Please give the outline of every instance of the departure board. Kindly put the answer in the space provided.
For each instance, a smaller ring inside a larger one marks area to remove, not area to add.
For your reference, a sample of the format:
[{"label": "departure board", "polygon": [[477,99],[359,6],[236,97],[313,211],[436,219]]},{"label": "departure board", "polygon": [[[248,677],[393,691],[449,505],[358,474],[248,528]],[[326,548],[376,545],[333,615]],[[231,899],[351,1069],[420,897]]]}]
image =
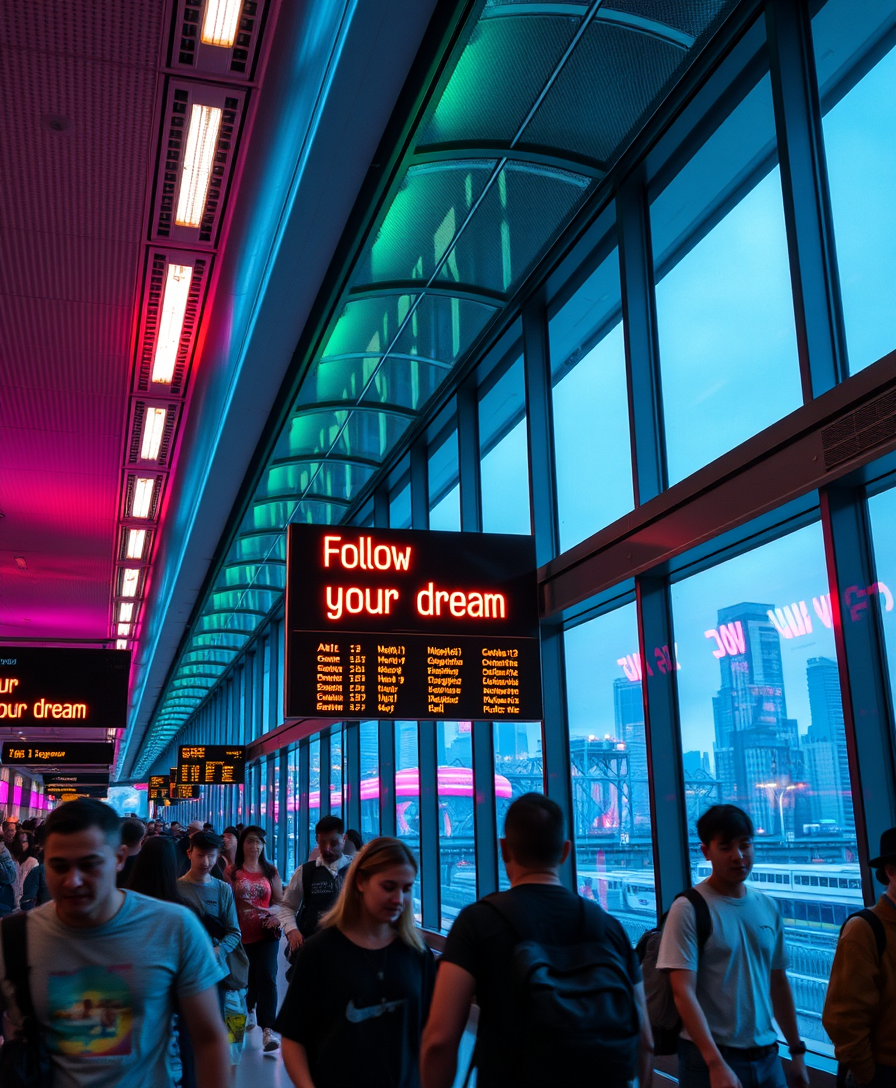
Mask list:
[{"label": "departure board", "polygon": [[74,799],[74,795],[81,797],[89,797],[100,799],[107,797],[109,786],[95,786],[76,784],[66,786],[62,785],[46,787],[46,793],[51,796],[68,800]]},{"label": "departure board", "polygon": [[52,787],[74,786],[109,787],[110,775],[106,773],[74,772],[62,774],[47,774],[43,776],[43,783],[48,789]]},{"label": "departure board", "polygon": [[168,792],[169,800],[189,800],[198,799],[200,796],[199,786],[196,785],[178,782],[178,768],[174,767],[170,769]]},{"label": "departure board", "polygon": [[17,765],[37,767],[45,766],[49,768],[64,766],[110,766],[114,760],[114,743],[104,742],[30,741],[3,742],[1,758],[4,765]]},{"label": "departure board", "polygon": [[539,720],[542,714],[534,544],[531,538],[510,535],[355,529],[329,526],[290,525],[288,541],[286,615],[285,713],[287,717],[482,720]]},{"label": "departure board", "polygon": [[245,749],[241,747],[233,747],[213,745],[179,746],[177,781],[181,784],[243,784],[245,780]]},{"label": "departure board", "polygon": [[154,775],[149,778],[147,789],[150,800],[161,800],[168,796],[169,790],[169,780],[168,776],[160,775]]}]

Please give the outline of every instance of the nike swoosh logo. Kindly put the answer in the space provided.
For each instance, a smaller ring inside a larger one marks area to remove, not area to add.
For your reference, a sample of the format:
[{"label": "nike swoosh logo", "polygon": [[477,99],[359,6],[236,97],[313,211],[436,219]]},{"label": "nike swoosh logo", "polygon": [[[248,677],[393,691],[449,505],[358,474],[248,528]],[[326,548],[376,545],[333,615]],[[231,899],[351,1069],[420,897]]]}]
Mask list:
[{"label": "nike swoosh logo", "polygon": [[368,1007],[359,1008],[355,1006],[353,1000],[350,1000],[346,1008],[346,1019],[352,1023],[358,1023],[381,1016],[386,1013],[394,1011],[404,1004],[404,999],[383,1003]]}]

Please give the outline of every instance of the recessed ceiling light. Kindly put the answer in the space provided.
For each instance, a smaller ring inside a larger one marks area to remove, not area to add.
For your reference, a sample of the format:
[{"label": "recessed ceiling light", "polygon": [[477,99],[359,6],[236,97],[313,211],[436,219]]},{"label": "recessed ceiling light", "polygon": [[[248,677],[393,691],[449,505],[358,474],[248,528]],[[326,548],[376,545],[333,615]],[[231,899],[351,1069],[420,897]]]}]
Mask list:
[{"label": "recessed ceiling light", "polygon": [[199,228],[204,212],[222,116],[221,108],[193,104],[185,151],[176,216],[177,225]]},{"label": "recessed ceiling light", "polygon": [[132,597],[136,596],[138,582],[140,573],[139,569],[131,568],[125,568],[122,575],[121,592],[121,596],[126,597]]},{"label": "recessed ceiling light", "polygon": [[141,559],[143,555],[143,551],[145,546],[146,530],[140,529],[130,529],[128,533],[126,547],[126,557],[130,559]]},{"label": "recessed ceiling light", "polygon": [[144,419],[143,436],[141,451],[141,459],[146,460],[157,460],[162,440],[167,415],[167,411],[163,408],[150,407],[147,411]]},{"label": "recessed ceiling light", "polygon": [[178,352],[193,271],[193,266],[169,263],[156,342],[151,381],[169,385],[172,380]]},{"label": "recessed ceiling light", "polygon": [[130,633],[130,624],[126,623],[119,623],[117,626],[117,634],[119,638],[123,639],[128,637]]},{"label": "recessed ceiling light", "polygon": [[129,623],[133,619],[134,605],[132,602],[122,602],[119,606],[119,622]]},{"label": "recessed ceiling light", "polygon": [[131,510],[131,516],[137,518],[146,518],[149,514],[154,484],[154,480],[150,478],[136,477],[134,486]]},{"label": "recessed ceiling light", "polygon": [[202,27],[201,40],[204,44],[222,47],[231,48],[235,40],[242,0],[208,0]]},{"label": "recessed ceiling light", "polygon": [[28,569],[27,564],[25,557],[21,556],[16,556],[14,559],[15,564],[19,570],[24,571]]},{"label": "recessed ceiling light", "polygon": [[116,649],[123,650],[128,648],[128,643],[126,639],[118,639],[116,642]]}]

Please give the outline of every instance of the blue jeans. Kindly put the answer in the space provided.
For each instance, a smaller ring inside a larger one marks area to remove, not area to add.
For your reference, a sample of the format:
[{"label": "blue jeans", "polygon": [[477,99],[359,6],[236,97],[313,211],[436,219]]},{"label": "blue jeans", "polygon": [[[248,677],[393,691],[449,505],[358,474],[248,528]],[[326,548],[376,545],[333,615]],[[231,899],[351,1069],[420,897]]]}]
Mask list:
[{"label": "blue jeans", "polygon": [[[744,1088],[787,1088],[782,1065],[776,1050],[756,1060],[744,1060],[745,1051],[739,1054],[734,1048],[720,1047],[723,1058],[738,1078]],[[710,1088],[710,1077],[708,1068],[698,1048],[691,1042],[681,1039],[678,1047],[679,1063],[678,1079],[680,1088]]]}]

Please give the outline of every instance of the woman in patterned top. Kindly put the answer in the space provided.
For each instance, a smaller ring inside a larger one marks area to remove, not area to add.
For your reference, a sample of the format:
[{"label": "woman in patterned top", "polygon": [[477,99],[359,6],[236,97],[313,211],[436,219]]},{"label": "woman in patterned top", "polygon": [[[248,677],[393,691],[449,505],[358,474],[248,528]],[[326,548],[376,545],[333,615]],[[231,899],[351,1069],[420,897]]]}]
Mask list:
[{"label": "woman in patterned top", "polygon": [[276,867],[264,857],[265,832],[260,826],[249,825],[240,833],[234,863],[226,872],[234,893],[243,946],[249,959],[249,983],[247,999],[249,1014],[248,1027],[260,1026],[263,1030],[263,1049],[270,1054],[280,1046],[272,1031],[277,1012],[277,956],[279,945],[279,920],[272,908],[279,904],[283,895],[282,882]]}]

